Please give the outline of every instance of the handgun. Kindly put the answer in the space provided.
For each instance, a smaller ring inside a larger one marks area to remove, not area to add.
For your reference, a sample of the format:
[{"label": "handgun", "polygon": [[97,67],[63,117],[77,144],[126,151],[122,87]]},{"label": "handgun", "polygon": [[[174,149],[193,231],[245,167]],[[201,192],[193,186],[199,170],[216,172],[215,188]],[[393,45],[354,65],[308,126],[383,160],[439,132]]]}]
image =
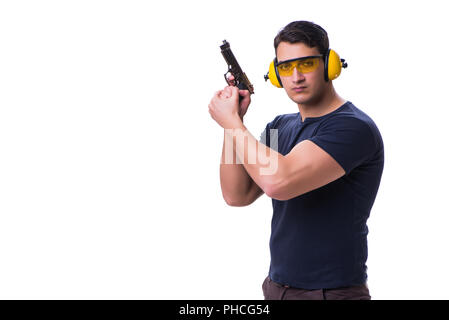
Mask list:
[{"label": "handgun", "polygon": [[239,89],[244,90],[249,90],[250,94],[254,94],[254,88],[246,75],[242,70],[230,48],[230,43],[223,39],[223,44],[220,46],[222,54],[225,60],[228,65],[228,71],[224,75],[226,81],[228,85],[232,85],[226,76],[230,73],[234,76],[234,83]]}]

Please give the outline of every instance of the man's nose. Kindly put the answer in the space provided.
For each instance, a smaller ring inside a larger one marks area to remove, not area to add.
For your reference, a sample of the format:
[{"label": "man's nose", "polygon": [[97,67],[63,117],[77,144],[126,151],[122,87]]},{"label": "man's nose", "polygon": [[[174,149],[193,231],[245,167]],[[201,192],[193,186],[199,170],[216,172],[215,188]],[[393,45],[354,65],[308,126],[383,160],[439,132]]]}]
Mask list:
[{"label": "man's nose", "polygon": [[299,82],[305,79],[304,75],[295,67],[293,70],[292,80],[295,82]]}]

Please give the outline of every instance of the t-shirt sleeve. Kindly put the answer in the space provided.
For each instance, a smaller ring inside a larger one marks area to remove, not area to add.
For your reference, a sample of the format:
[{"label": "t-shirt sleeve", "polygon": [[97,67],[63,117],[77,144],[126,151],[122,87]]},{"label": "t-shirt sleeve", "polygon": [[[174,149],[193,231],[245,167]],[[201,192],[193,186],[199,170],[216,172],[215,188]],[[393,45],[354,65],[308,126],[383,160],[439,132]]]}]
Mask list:
[{"label": "t-shirt sleeve", "polygon": [[315,136],[309,139],[325,151],[337,161],[347,174],[368,159],[375,153],[377,148],[373,133],[369,125],[360,119],[349,117],[342,117],[340,118],[331,118],[320,126]]}]

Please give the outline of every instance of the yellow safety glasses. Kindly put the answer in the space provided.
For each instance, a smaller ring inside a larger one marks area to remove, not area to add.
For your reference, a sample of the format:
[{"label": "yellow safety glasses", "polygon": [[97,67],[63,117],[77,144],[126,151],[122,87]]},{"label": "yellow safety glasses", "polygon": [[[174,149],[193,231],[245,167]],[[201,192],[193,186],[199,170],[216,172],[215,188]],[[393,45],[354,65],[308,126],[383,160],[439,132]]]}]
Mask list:
[{"label": "yellow safety glasses", "polygon": [[318,55],[316,56],[310,56],[282,61],[277,63],[277,68],[279,76],[287,77],[292,75],[295,68],[301,73],[307,73],[315,71],[318,68],[320,59],[323,55]]}]

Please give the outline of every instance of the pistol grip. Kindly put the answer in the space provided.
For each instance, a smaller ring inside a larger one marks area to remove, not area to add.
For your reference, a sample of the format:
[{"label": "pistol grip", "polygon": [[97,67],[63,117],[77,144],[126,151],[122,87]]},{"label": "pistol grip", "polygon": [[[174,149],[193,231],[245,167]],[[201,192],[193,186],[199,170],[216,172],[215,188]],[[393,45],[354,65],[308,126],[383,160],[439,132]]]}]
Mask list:
[{"label": "pistol grip", "polygon": [[[247,86],[242,82],[241,82],[236,86],[241,90],[248,90]],[[239,97],[239,104],[243,99],[243,98],[240,94]]]}]

